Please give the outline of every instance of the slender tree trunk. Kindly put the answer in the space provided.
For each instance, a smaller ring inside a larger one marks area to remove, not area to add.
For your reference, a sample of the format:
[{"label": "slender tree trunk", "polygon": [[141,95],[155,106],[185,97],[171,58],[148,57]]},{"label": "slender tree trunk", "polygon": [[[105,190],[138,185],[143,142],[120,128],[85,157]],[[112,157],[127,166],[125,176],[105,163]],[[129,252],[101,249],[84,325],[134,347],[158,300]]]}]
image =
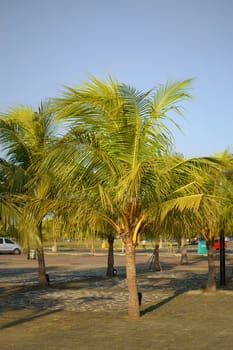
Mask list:
[{"label": "slender tree trunk", "polygon": [[187,246],[184,238],[182,238],[181,243],[181,254],[180,265],[183,265],[188,264]]},{"label": "slender tree trunk", "polygon": [[53,243],[52,250],[53,252],[57,252],[58,251],[57,242],[59,236],[60,230],[60,218],[56,214],[55,212],[55,217],[53,219]]},{"label": "slender tree trunk", "polygon": [[55,237],[53,241],[52,252],[57,252],[58,250],[57,245],[57,241]]},{"label": "slender tree trunk", "polygon": [[138,294],[136,276],[135,254],[135,246],[132,242],[128,242],[125,244],[126,262],[126,273],[128,288],[128,314],[129,318],[134,319],[138,319],[140,316],[140,307],[139,305]]},{"label": "slender tree trunk", "polygon": [[216,292],[216,271],[214,259],[214,254],[213,239],[208,239],[210,240],[206,241],[208,252],[208,277],[206,287],[206,291]]},{"label": "slender tree trunk", "polygon": [[159,249],[163,248],[163,241],[161,236],[159,239]]},{"label": "slender tree trunk", "polygon": [[40,246],[37,250],[38,262],[38,274],[39,286],[42,288],[44,288],[48,286],[47,280],[46,277],[46,272],[44,254],[43,244],[42,229],[42,223],[40,223],[37,228],[37,233],[40,240]]},{"label": "slender tree trunk", "polygon": [[171,240],[169,243],[169,248],[168,249],[169,253],[173,253],[174,249],[173,251],[173,243]]},{"label": "slender tree trunk", "polygon": [[161,268],[159,256],[159,244],[156,244],[155,247],[152,257],[152,261],[150,266],[151,270],[156,271],[161,271]]},{"label": "slender tree trunk", "polygon": [[181,253],[182,242],[183,241],[179,238],[177,242],[177,251],[175,252],[180,253]]},{"label": "slender tree trunk", "polygon": [[90,251],[91,255],[93,255],[94,257],[95,253],[95,249],[94,240],[93,238],[91,241],[91,250]]},{"label": "slender tree trunk", "polygon": [[109,235],[108,238],[108,263],[106,276],[109,277],[113,277],[115,276],[114,269],[114,249],[113,251],[114,243],[114,235]]}]

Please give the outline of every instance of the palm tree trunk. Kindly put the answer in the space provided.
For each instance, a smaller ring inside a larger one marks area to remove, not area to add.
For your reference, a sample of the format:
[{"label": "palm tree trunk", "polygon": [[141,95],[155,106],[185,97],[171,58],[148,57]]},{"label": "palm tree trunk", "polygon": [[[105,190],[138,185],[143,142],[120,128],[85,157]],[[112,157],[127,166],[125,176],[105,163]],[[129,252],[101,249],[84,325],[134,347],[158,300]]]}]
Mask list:
[{"label": "palm tree trunk", "polygon": [[140,309],[138,297],[138,292],[137,288],[136,275],[135,254],[135,246],[132,242],[128,242],[125,246],[126,258],[126,273],[128,288],[128,315],[130,319],[138,319],[140,316]]},{"label": "palm tree trunk", "polygon": [[115,276],[114,271],[114,253],[113,249],[114,245],[114,235],[111,235],[111,233],[108,237],[108,263],[106,276],[109,277],[113,277]]},{"label": "palm tree trunk", "polygon": [[181,243],[181,254],[180,265],[183,265],[188,264],[188,260],[187,249],[186,243],[184,238],[182,238]]},{"label": "palm tree trunk", "polygon": [[213,243],[213,239],[208,239],[210,240],[206,241],[208,252],[208,277],[206,287],[206,291],[216,292],[216,272],[214,258],[214,252]]},{"label": "palm tree trunk", "polygon": [[161,268],[159,254],[159,244],[156,244],[155,247],[152,258],[152,262],[150,268],[154,271],[161,271]]},{"label": "palm tree trunk", "polygon": [[163,248],[163,241],[161,236],[159,239],[159,249]]},{"label": "palm tree trunk", "polygon": [[59,236],[60,230],[60,220],[57,214],[55,212],[55,216],[53,220],[53,243],[54,243],[52,247],[52,251],[55,252],[59,251],[58,250],[57,245],[57,241]]},{"label": "palm tree trunk", "polygon": [[95,249],[94,240],[93,238],[91,241],[91,247],[90,251],[91,255],[93,255],[94,257],[95,253]]},{"label": "palm tree trunk", "polygon": [[42,223],[40,223],[37,227],[37,233],[40,240],[40,246],[37,250],[38,262],[38,276],[39,286],[42,288],[44,288],[48,286],[47,280],[46,277],[46,271],[45,264],[44,253],[42,235]]}]

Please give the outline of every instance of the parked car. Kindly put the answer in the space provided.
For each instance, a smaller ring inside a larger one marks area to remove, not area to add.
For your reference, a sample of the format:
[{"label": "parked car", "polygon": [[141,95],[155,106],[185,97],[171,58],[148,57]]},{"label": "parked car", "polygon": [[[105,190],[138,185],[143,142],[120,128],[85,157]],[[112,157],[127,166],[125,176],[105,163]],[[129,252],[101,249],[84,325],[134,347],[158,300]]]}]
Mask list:
[{"label": "parked car", "polygon": [[[214,248],[217,250],[221,249],[220,248],[220,239],[218,238],[214,240]],[[224,246],[227,247],[227,243],[225,239]]]},{"label": "parked car", "polygon": [[4,237],[0,237],[0,254],[21,254],[21,247],[16,243],[10,239]]}]

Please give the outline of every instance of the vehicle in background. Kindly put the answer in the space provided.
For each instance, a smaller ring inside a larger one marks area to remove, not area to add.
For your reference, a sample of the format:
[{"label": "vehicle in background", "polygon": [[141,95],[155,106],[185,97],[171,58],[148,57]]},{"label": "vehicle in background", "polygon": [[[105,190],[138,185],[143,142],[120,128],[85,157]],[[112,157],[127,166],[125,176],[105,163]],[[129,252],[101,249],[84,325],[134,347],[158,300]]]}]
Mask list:
[{"label": "vehicle in background", "polygon": [[233,241],[233,236],[227,236],[227,240],[229,241]]},{"label": "vehicle in background", "polygon": [[193,238],[189,238],[189,240],[188,240],[190,245],[197,245],[198,243],[198,238],[196,237],[191,237]]},{"label": "vehicle in background", "polygon": [[[214,240],[214,248],[217,250],[221,249],[220,248],[220,238],[218,238]],[[227,244],[226,239],[224,243],[225,249],[227,246]]]},{"label": "vehicle in background", "polygon": [[21,247],[16,243],[10,239],[9,238],[1,237],[0,238],[0,254],[21,254]]}]

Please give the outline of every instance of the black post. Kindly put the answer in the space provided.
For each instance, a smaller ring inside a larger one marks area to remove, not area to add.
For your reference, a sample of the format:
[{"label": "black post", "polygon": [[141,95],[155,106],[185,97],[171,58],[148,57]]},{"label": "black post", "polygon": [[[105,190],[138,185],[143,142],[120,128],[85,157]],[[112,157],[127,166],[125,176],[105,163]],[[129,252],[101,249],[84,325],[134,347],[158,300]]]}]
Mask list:
[{"label": "black post", "polygon": [[226,286],[225,266],[225,234],[224,229],[221,229],[220,234],[220,285],[224,286],[225,284]]}]

